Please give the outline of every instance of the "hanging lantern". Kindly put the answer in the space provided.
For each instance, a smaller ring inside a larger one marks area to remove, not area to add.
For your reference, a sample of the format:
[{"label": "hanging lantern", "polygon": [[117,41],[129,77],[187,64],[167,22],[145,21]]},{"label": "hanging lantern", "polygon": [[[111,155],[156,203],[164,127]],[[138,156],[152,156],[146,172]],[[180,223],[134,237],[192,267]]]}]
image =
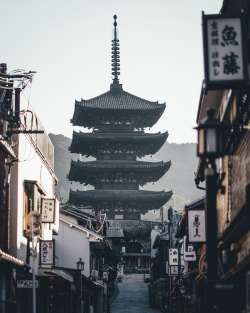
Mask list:
[{"label": "hanging lantern", "polygon": [[207,112],[207,117],[202,120],[199,125],[199,126],[194,129],[198,129],[198,140],[197,155],[201,158],[210,158],[215,159],[224,155],[224,133],[225,127],[223,123],[218,120],[214,118],[215,110],[212,108],[208,108],[206,112]]}]

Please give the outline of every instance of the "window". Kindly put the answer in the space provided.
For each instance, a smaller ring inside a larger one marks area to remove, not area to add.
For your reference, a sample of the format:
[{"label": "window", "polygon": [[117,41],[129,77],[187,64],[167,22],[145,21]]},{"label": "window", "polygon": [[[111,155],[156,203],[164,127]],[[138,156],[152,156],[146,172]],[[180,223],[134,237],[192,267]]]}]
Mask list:
[{"label": "window", "polygon": [[24,222],[24,231],[27,230],[27,215],[32,211],[36,211],[41,212],[42,200],[42,196],[45,196],[46,194],[45,190],[42,187],[37,181],[26,181],[28,180],[24,181],[24,216],[23,214]]}]

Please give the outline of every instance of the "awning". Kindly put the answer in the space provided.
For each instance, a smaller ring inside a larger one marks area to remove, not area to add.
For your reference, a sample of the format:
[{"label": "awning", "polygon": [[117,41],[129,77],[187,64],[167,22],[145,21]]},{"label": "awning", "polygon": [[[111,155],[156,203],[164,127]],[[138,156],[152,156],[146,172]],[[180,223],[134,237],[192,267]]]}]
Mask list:
[{"label": "awning", "polygon": [[18,259],[4,252],[0,249],[0,261],[3,261],[1,260],[14,264],[12,265],[23,267],[29,267],[28,265],[21,260]]},{"label": "awning", "polygon": [[60,268],[38,268],[38,276],[54,276],[58,277],[57,276],[69,281],[69,282],[73,283],[73,276],[67,272]]},{"label": "awning", "polygon": [[14,159],[16,158],[16,156],[13,150],[9,144],[7,142],[1,134],[0,137],[0,152],[4,153],[6,156],[7,158],[8,156]]}]

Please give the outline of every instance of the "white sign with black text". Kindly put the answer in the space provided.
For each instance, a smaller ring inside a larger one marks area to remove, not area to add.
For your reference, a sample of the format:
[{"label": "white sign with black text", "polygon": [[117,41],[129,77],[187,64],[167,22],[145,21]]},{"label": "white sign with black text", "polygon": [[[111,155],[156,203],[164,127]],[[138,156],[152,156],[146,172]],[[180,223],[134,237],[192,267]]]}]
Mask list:
[{"label": "white sign with black text", "polygon": [[183,251],[184,249],[183,257],[184,261],[196,261],[196,251],[195,253],[194,246],[191,244],[187,244],[187,239],[185,235],[183,238]]},{"label": "white sign with black text", "polygon": [[[17,280],[17,288],[31,288],[33,287],[32,280]],[[38,288],[38,280],[35,280],[35,288]]]},{"label": "white sign with black text", "polygon": [[246,73],[245,69],[246,55],[246,48],[244,32],[243,16],[242,14],[233,16],[224,16],[220,14],[215,15],[203,15],[203,41],[205,61],[205,74],[207,83],[215,87],[222,83],[231,83],[235,82],[237,83],[246,81]]},{"label": "white sign with black text", "polygon": [[47,198],[43,198],[42,201],[42,222],[45,223],[54,223],[55,207],[55,199],[53,198],[49,199]]},{"label": "white sign with black text", "polygon": [[54,265],[54,240],[49,240],[45,241],[41,240],[40,243],[40,264],[43,265]]},{"label": "white sign with black text", "polygon": [[191,242],[204,242],[206,241],[205,228],[205,210],[188,210],[188,241]]},{"label": "white sign with black text", "polygon": [[170,266],[170,275],[173,276],[178,275],[178,266]]},{"label": "white sign with black text", "polygon": [[179,248],[169,248],[169,265],[171,266],[175,266],[179,264],[178,249]]}]

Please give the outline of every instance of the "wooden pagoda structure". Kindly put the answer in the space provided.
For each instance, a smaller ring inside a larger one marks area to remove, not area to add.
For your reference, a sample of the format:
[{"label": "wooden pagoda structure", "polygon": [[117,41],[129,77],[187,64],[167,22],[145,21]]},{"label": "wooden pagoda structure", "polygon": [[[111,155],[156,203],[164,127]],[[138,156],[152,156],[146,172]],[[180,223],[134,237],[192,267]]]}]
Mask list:
[{"label": "wooden pagoda structure", "polygon": [[172,191],[152,191],[142,190],[138,188],[149,182],[157,182],[170,168],[172,162],[145,162],[137,159],[156,153],[166,141],[169,133],[145,133],[145,128],[151,127],[159,120],[165,109],[165,103],[152,102],[136,96],[125,91],[119,81],[119,41],[116,28],[116,16],[114,16],[114,36],[112,42],[112,69],[113,81],[110,87],[110,91],[88,100],[75,101],[75,108],[71,123],[75,126],[79,126],[93,130],[89,132],[73,132],[72,142],[69,150],[73,153],[78,153],[86,157],[93,156],[95,161],[84,162],[80,161],[72,161],[70,171],[68,175],[68,180],[79,182],[85,185],[93,185],[95,190],[79,191],[70,190],[69,202],[77,206],[92,206],[96,212],[106,213],[109,219],[132,220],[140,220],[140,216],[153,209],[159,209],[172,197]]}]

